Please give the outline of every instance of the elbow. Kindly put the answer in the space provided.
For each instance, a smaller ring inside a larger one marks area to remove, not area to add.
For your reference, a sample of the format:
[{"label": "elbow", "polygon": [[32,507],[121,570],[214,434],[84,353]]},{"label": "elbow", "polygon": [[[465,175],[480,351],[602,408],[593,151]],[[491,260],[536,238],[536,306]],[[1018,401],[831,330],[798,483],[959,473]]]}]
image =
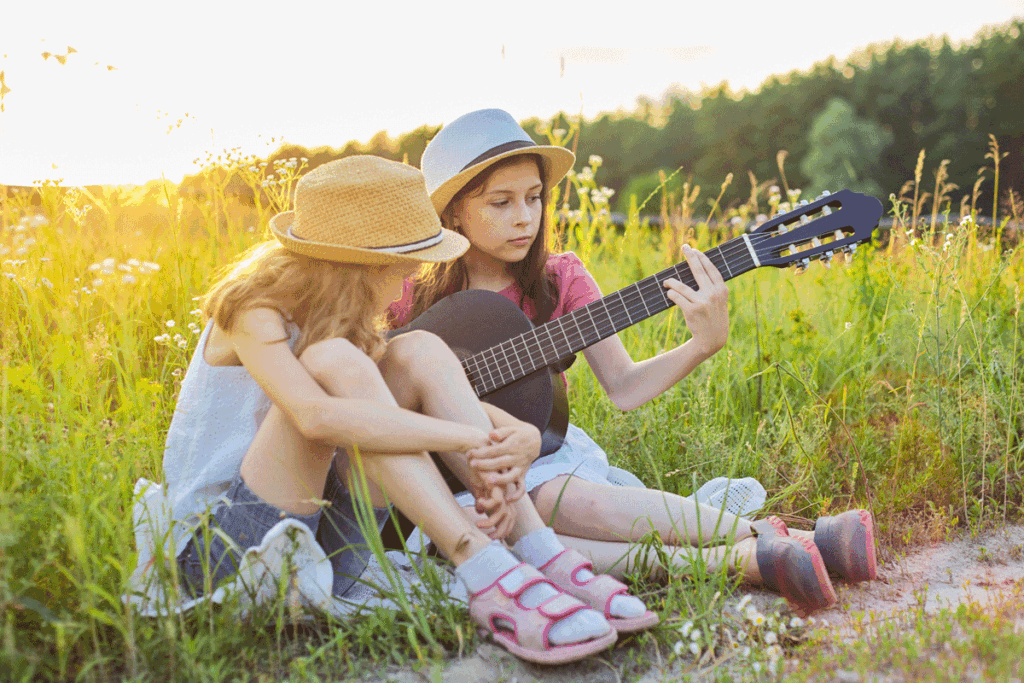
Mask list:
[{"label": "elbow", "polygon": [[324,411],[320,410],[317,406],[309,406],[309,407],[299,411],[292,416],[292,421],[299,432],[305,439],[312,441],[321,442],[329,440],[330,430],[327,422],[324,418]]},{"label": "elbow", "polygon": [[634,396],[627,392],[609,392],[608,395],[615,407],[624,413],[636,409],[643,403],[637,400]]}]

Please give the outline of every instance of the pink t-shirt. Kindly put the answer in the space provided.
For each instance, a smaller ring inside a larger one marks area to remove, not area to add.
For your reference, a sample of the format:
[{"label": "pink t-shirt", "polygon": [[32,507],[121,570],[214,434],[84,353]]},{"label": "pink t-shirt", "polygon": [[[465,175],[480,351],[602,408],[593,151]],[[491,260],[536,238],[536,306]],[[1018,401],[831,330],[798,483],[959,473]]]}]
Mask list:
[{"label": "pink t-shirt", "polygon": [[[553,273],[558,292],[558,302],[552,314],[552,320],[601,298],[601,291],[593,276],[588,272],[580,259],[572,251],[550,255],[546,264],[546,271]],[[405,280],[402,297],[391,304],[389,308],[390,319],[394,321],[394,327],[401,327],[408,323],[412,305],[412,284],[410,280]],[[514,283],[499,292],[515,304],[520,305],[521,289]],[[535,309],[531,300],[525,299],[521,308],[532,321]],[[564,373],[559,374],[568,390],[568,383]]]},{"label": "pink t-shirt", "polygon": [[[550,255],[545,269],[554,276],[558,292],[558,302],[552,314],[552,320],[601,298],[601,292],[597,283],[578,257],[572,251]],[[408,318],[412,305],[412,284],[410,280],[405,280],[402,297],[391,304],[388,310],[395,327],[401,327],[409,322]],[[520,304],[521,290],[515,283],[498,292],[516,304]],[[521,310],[532,319],[535,314],[535,309],[531,300],[525,299]]]}]

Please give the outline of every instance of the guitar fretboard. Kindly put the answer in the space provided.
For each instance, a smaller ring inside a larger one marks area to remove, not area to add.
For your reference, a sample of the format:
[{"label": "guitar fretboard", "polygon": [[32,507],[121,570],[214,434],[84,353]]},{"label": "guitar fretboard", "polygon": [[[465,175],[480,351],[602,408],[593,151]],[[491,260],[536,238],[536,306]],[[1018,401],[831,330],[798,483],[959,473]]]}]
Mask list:
[{"label": "guitar fretboard", "polygon": [[[669,308],[673,305],[662,282],[672,277],[695,289],[699,288],[687,262],[683,261],[560,317],[490,348],[463,359],[462,364],[478,396],[484,396],[541,369],[554,364],[628,327]],[[737,237],[705,252],[726,281],[755,268],[755,262],[743,237]]]}]

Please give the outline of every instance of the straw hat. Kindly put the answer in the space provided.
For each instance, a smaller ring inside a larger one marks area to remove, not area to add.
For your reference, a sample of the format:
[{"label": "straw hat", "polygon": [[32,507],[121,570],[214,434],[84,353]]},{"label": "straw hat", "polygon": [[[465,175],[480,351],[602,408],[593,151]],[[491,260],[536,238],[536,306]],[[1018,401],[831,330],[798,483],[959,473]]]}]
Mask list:
[{"label": "straw hat", "polygon": [[300,178],[296,186],[295,210],[279,213],[270,220],[270,228],[277,239],[289,250],[315,258],[349,263],[379,265],[403,262],[436,262],[454,260],[468,249],[469,244],[466,238],[442,227],[429,199],[422,174],[412,166],[373,156],[352,156],[321,165]]},{"label": "straw hat", "polygon": [[494,163],[514,155],[537,154],[543,161],[543,176],[548,187],[558,183],[573,166],[576,157],[569,150],[557,146],[537,145],[509,113],[499,109],[484,109],[465,114],[445,126],[428,144],[422,156],[421,166],[434,208],[440,214],[454,196],[473,178]]}]

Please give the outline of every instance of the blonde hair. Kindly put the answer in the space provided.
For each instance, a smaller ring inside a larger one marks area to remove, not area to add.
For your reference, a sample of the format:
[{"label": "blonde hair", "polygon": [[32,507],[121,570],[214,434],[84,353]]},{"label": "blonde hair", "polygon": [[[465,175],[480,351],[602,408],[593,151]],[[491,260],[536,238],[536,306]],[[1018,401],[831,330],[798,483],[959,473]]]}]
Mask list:
[{"label": "blonde hair", "polygon": [[202,299],[202,310],[205,317],[230,333],[240,314],[250,309],[264,307],[276,310],[287,320],[296,324],[300,332],[294,351],[296,356],[316,342],[339,337],[346,338],[376,361],[383,350],[383,322],[378,316],[377,294],[367,278],[368,272],[381,267],[342,263],[313,258],[289,251],[274,239],[254,246],[225,269],[219,280]]}]

